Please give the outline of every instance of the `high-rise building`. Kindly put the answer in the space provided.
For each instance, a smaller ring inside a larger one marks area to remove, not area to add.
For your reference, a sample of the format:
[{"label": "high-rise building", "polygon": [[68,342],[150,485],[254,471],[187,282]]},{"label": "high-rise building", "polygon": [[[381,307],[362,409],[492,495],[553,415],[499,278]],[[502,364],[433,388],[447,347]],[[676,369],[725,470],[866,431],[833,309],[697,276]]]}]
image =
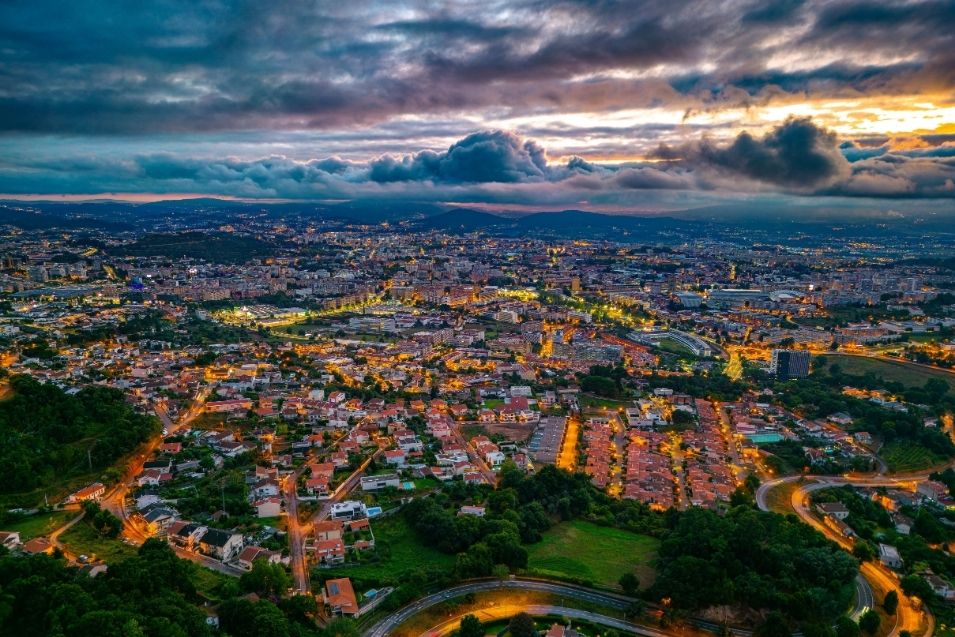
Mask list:
[{"label": "high-rise building", "polygon": [[770,373],[778,380],[786,380],[804,378],[809,375],[811,353],[806,350],[795,350],[775,349],[772,353],[772,359],[770,369]]}]

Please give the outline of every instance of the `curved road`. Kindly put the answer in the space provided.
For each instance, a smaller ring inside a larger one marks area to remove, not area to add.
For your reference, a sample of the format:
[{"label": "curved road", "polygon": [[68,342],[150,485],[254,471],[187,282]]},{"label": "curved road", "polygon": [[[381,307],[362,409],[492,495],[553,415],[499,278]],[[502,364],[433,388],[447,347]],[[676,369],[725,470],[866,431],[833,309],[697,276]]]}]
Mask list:
[{"label": "curved road", "polygon": [[[516,606],[502,605],[471,613],[478,617],[481,621],[485,622],[508,618],[519,612],[526,612],[534,616],[552,615],[585,620],[595,624],[606,626],[619,630],[649,637],[672,637],[671,634],[627,621],[583,610],[561,606],[545,605]],[[464,615],[460,615],[426,631],[422,637],[439,637],[450,634],[456,629]]]},{"label": "curved road", "polygon": [[[872,582],[884,590],[896,590],[901,600],[895,617],[896,621],[889,635],[895,637],[903,630],[917,635],[924,618],[925,629],[921,634],[931,636],[934,632],[934,618],[927,608],[920,609],[898,586],[898,576],[878,562],[863,562],[860,568],[855,599],[855,606],[852,615],[856,618],[868,609],[875,607],[875,598],[872,588]],[[857,477],[808,478],[807,483],[796,488],[791,497],[791,505],[802,521],[811,526],[844,549],[851,552],[853,543],[816,519],[809,511],[809,494],[814,491],[840,486],[871,487],[899,487],[905,482],[928,478],[928,472],[921,474],[909,474],[904,477],[888,478],[883,476]],[[769,510],[766,499],[769,490],[775,486],[798,481],[803,476],[791,476],[770,481],[760,485],[756,495],[757,504],[761,510]]]},{"label": "curved road", "polygon": [[[419,612],[448,600],[471,593],[485,592],[510,589],[551,593],[584,601],[596,603],[621,610],[628,608],[632,600],[621,595],[600,592],[575,586],[534,580],[509,579],[483,581],[460,585],[424,597],[390,615],[366,631],[365,637],[385,637],[396,627]],[[511,615],[516,612],[511,608]]]}]

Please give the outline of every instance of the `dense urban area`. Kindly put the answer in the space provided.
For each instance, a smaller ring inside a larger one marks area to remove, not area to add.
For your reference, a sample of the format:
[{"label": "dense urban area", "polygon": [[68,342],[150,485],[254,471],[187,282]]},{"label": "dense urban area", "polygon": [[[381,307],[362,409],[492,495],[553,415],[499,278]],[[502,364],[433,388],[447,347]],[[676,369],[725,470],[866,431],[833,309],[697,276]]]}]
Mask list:
[{"label": "dense urban area", "polygon": [[636,225],[599,215],[488,222],[484,213],[428,214],[411,223],[370,215],[323,215],[196,202],[147,210],[5,204],[0,219],[0,542],[0,635],[206,636],[497,635],[562,637],[629,634],[842,637],[955,635],[955,268],[950,240],[933,233],[858,233],[851,228],[727,229],[661,219]]}]

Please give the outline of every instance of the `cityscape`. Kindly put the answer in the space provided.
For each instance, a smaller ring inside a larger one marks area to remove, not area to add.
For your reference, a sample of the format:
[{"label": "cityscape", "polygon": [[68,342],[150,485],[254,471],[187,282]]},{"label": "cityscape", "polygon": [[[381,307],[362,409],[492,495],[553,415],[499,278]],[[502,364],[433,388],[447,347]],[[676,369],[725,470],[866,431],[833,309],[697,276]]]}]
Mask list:
[{"label": "cityscape", "polygon": [[955,11],[944,1],[866,2],[658,2],[322,3],[186,3],[163,0],[150,7],[41,3],[0,7],[0,423],[0,636],[114,637],[620,637],[920,637],[955,635],[955,82]]}]

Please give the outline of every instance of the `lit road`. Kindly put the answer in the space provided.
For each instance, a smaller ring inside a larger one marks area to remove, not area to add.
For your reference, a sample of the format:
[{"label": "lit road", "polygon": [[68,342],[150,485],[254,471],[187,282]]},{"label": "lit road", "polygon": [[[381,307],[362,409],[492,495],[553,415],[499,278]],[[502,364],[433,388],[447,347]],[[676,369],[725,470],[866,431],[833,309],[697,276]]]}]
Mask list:
[{"label": "lit road", "polygon": [[[379,449],[373,453],[351,474],[339,485],[329,498],[320,501],[319,507],[310,520],[304,523],[299,522],[298,507],[297,484],[298,477],[303,473],[309,462],[305,462],[297,471],[286,479],[284,488],[286,503],[291,567],[294,587],[298,593],[305,594],[310,591],[310,577],[304,547],[304,540],[316,522],[326,519],[329,515],[332,504],[340,501],[358,485],[361,477],[371,462],[383,451]],[[344,436],[331,445],[328,450],[334,449]],[[314,459],[311,454],[309,460]]]},{"label": "lit road", "polygon": [[451,432],[457,441],[466,451],[472,463],[476,465],[490,486],[494,486],[497,482],[497,475],[480,456],[477,451],[470,442],[466,440],[460,430],[460,426],[457,422],[451,425]]},{"label": "lit road", "polygon": [[[508,590],[523,592],[531,591],[556,595],[562,598],[597,604],[610,609],[625,611],[634,600],[623,595],[595,590],[573,585],[541,580],[512,578],[505,580],[483,580],[460,585],[423,597],[383,619],[366,631],[363,637],[386,637],[400,625],[415,615],[427,609],[466,594]],[[561,606],[538,606],[498,605],[471,612],[480,616],[482,620],[492,617],[482,613],[492,613],[496,617],[508,617],[521,612],[533,614],[547,614],[550,608],[559,609],[559,614],[589,620],[595,623],[611,626],[632,633],[655,637],[685,635],[684,626],[676,627],[671,633],[594,613],[583,615],[588,612]],[[459,616],[434,628],[424,635],[442,635],[455,627],[460,620]],[[712,622],[690,617],[686,622],[712,632],[719,632],[723,627]],[[731,634],[741,637],[752,637],[752,631],[730,628]]]},{"label": "lit road", "polygon": [[[632,600],[624,596],[600,592],[570,585],[534,580],[510,579],[482,581],[457,586],[424,597],[388,616],[365,632],[365,637],[386,637],[399,625],[422,611],[451,599],[471,593],[476,593],[503,590],[533,591],[554,594],[587,602],[595,603],[620,610],[628,608]],[[519,607],[508,608],[508,613],[512,615],[527,609]],[[654,635],[666,635],[655,631]]]},{"label": "lit road", "polygon": [[[535,616],[551,615],[583,620],[599,625],[610,627],[624,632],[652,637],[670,637],[673,633],[669,633],[615,618],[588,611],[561,606],[545,605],[501,605],[483,609],[472,613],[483,622],[487,622],[511,617],[521,612],[525,612]],[[457,629],[464,614],[460,615],[426,631],[421,637],[438,637],[451,634]]]},{"label": "lit road", "polygon": [[[151,439],[141,451],[127,466],[126,472],[117,483],[101,500],[101,506],[112,513],[123,522],[123,537],[136,544],[142,544],[150,535],[139,527],[128,515],[125,502],[134,478],[142,471],[144,464],[162,443],[164,438],[161,433]],[[203,406],[211,391],[211,386],[199,389],[188,410],[182,413],[177,423],[171,420],[165,407],[159,404],[155,405],[155,412],[167,431],[167,438],[189,424],[202,413]],[[189,552],[173,547],[181,557],[202,563],[216,570],[225,571],[217,565],[231,571],[229,574],[242,573],[213,560]]]},{"label": "lit road", "polygon": [[306,462],[295,472],[286,478],[284,486],[286,503],[290,554],[290,563],[295,588],[298,593],[307,593],[310,585],[308,571],[304,551],[304,533],[298,515],[297,480],[307,466]]},{"label": "lit road", "polygon": [[[934,616],[911,598],[905,595],[898,585],[898,575],[877,562],[863,562],[860,568],[862,577],[858,578],[853,615],[856,619],[868,608],[873,608],[876,603],[872,585],[882,590],[896,590],[900,601],[892,629],[888,634],[894,637],[904,630],[913,635],[931,636],[934,631]],[[848,485],[859,487],[901,487],[905,482],[927,479],[927,474],[907,474],[904,478],[887,478],[882,476],[850,478],[822,478],[813,480],[795,489],[791,497],[792,507],[803,522],[813,527],[845,550],[851,552],[853,543],[822,523],[811,514],[809,506],[811,492],[833,487]],[[801,476],[791,476],[767,482],[760,486],[757,492],[757,505],[764,510],[768,510],[766,499],[769,489],[779,485],[798,481]]]}]

